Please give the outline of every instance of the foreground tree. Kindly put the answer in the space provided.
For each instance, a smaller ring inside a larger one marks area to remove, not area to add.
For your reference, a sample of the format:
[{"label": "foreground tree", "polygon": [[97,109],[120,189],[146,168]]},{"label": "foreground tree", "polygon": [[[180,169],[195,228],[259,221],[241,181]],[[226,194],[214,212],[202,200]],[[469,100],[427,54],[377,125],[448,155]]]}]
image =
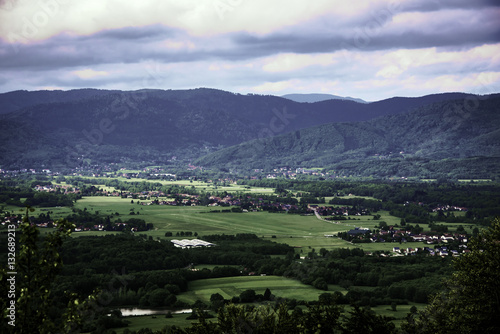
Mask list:
[{"label": "foreground tree", "polygon": [[455,271],[451,279],[446,282],[446,290],[434,297],[428,307],[417,316],[409,315],[406,321],[402,326],[403,332],[410,333],[500,333],[500,218],[495,218],[488,229],[483,231],[470,241],[468,245],[470,252],[455,259],[453,264]]},{"label": "foreground tree", "polygon": [[[39,229],[30,223],[28,216],[33,209],[27,208],[25,216],[20,226],[16,231],[15,254],[15,262],[6,269],[0,269],[0,290],[2,294],[1,303],[3,318],[11,321],[2,321],[0,325],[0,332],[5,333],[28,333],[26,334],[69,332],[68,326],[79,320],[73,306],[78,303],[73,298],[65,311],[59,311],[59,315],[55,317],[52,313],[54,304],[51,286],[62,267],[62,259],[59,250],[64,240],[70,235],[73,225],[63,219],[57,223],[57,228],[54,232],[47,234],[41,241]],[[10,296],[7,300],[4,296]],[[11,281],[15,283],[11,285]]]},{"label": "foreground tree", "polygon": [[298,308],[290,312],[288,303],[278,303],[274,307],[268,306],[248,306],[229,304],[219,309],[216,323],[206,320],[200,312],[198,322],[187,328],[183,329],[172,327],[166,332],[174,334],[200,334],[223,333],[274,334],[320,334],[324,333],[355,334],[375,333],[380,334],[395,334],[395,327],[390,318],[377,315],[371,310],[367,308],[360,308],[356,305],[352,305],[352,312],[348,312],[348,315],[342,315],[343,307],[338,305],[321,303],[308,306],[305,310]]}]

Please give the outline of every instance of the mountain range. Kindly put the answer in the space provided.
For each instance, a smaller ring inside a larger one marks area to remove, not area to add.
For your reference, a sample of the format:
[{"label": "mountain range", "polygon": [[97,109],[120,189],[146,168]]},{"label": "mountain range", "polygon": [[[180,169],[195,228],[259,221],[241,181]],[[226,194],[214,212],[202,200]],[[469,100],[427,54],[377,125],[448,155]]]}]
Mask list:
[{"label": "mountain range", "polygon": [[349,100],[333,99],[318,102],[302,103],[276,96],[251,94],[245,95],[207,88],[188,90],[150,90],[128,91],[84,89],[67,91],[18,91],[0,94],[0,169],[49,167],[55,169],[64,169],[115,162],[144,164],[191,163],[216,169],[233,169],[264,168],[276,166],[327,168],[362,175],[400,175],[405,171],[397,168],[415,161],[408,170],[408,174],[417,174],[422,164],[454,165],[459,169],[472,160],[487,164],[488,174],[500,153],[499,112],[500,100],[499,95],[475,96],[462,93],[437,94],[414,98],[397,97],[370,103],[361,103]]},{"label": "mountain range", "polygon": [[281,97],[297,102],[304,103],[311,103],[329,100],[333,99],[340,100],[348,100],[361,103],[368,103],[360,98],[345,97],[329,94],[317,94],[313,93],[311,94],[290,94],[282,95]]}]

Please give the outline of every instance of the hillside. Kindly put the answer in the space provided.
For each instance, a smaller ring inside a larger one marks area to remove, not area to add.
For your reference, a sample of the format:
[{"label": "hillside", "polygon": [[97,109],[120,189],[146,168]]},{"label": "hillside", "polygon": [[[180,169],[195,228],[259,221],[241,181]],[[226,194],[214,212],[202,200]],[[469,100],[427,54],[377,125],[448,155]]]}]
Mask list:
[{"label": "hillside", "polygon": [[[421,107],[407,113],[386,116],[363,122],[351,123],[331,123],[292,132],[272,138],[256,140],[219,151],[199,159],[197,163],[204,166],[224,166],[228,168],[267,168],[272,166],[311,167],[326,167],[342,174],[382,176],[392,175],[407,176],[418,175],[422,176],[455,171],[454,173],[481,175],[493,172],[499,174],[500,150],[500,95],[493,95],[480,101],[478,107],[468,111],[464,107],[464,100],[456,100],[436,103]],[[474,169],[471,164],[477,165]]]},{"label": "hillside", "polygon": [[0,94],[0,114],[6,114],[21,109],[41,104],[66,102],[82,100],[96,96],[101,96],[115,93],[118,91],[91,89],[77,89],[66,91],[59,90],[49,91],[31,91],[21,90]]},{"label": "hillside", "polygon": [[[438,94],[415,98],[396,98],[365,104],[341,100],[331,100],[314,103],[299,103],[275,96],[243,95],[212,89],[201,88],[189,90],[145,90],[124,92],[120,91],[82,90],[47,92],[30,92],[22,91],[0,94],[0,106],[9,106],[7,110],[20,108],[0,116],[0,169],[46,167],[61,169],[69,169],[77,166],[116,162],[138,162],[165,163],[170,161],[185,162],[193,161],[204,155],[254,139],[270,137],[334,122],[361,122],[383,115],[401,114],[415,108],[439,101],[445,101],[467,96],[460,93]],[[309,156],[318,156],[311,145],[300,149],[305,144],[296,144],[304,156],[289,162],[298,164],[322,162]],[[274,163],[279,155],[269,157],[269,163]],[[206,157],[208,162],[218,160]]]}]

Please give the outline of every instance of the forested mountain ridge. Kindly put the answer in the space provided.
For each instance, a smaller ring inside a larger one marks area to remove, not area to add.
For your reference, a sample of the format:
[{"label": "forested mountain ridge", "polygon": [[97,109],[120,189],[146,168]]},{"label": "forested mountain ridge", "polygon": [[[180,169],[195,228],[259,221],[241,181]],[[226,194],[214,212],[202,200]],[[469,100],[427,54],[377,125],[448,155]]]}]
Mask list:
[{"label": "forested mountain ridge", "polygon": [[49,91],[45,90],[39,91],[33,91],[19,90],[0,94],[0,114],[4,114],[25,108],[41,104],[65,102],[75,101],[90,98],[94,96],[101,96],[119,92],[117,91],[109,90],[87,89],[77,89],[66,91],[59,90]]},{"label": "forested mountain ridge", "polygon": [[370,175],[380,174],[382,169],[386,172],[381,175],[413,175],[419,173],[418,169],[425,169],[428,173],[432,173],[432,168],[465,169],[467,164],[478,164],[478,168],[485,167],[499,171],[498,164],[500,156],[500,95],[496,94],[476,101],[478,105],[464,107],[464,99],[434,103],[406,113],[386,116],[363,122],[349,123],[331,123],[287,133],[276,137],[256,140],[221,150],[199,159],[196,163],[206,166],[226,166],[226,168],[265,168],[271,166],[329,167],[333,169],[347,169],[353,174]]},{"label": "forested mountain ridge", "polygon": [[[437,94],[416,98],[394,98],[366,104],[340,100],[332,100],[313,103],[299,103],[275,96],[243,95],[213,89],[201,88],[189,90],[168,90],[108,91],[88,89],[82,90],[47,92],[30,92],[22,91],[0,94],[0,125],[0,168],[33,168],[43,166],[54,168],[72,168],[83,165],[125,161],[149,161],[155,163],[164,163],[173,159],[193,161],[201,156],[254,139],[274,136],[332,122],[357,122],[369,120],[379,116],[404,113],[414,108],[440,101],[463,99],[468,95],[460,93]],[[312,159],[307,154],[318,155],[313,150],[322,143],[312,144],[295,153],[304,153],[304,157],[297,160],[298,164]],[[268,162],[279,162],[275,158],[282,155],[278,154]],[[7,113],[3,113],[16,108],[21,108]],[[353,142],[346,145],[359,145]]]},{"label": "forested mountain ridge", "polygon": [[311,103],[318,102],[328,100],[348,100],[360,103],[368,103],[360,98],[345,97],[329,94],[316,94],[312,93],[310,94],[290,94],[282,95],[281,97],[297,102],[304,103],[302,102]]}]

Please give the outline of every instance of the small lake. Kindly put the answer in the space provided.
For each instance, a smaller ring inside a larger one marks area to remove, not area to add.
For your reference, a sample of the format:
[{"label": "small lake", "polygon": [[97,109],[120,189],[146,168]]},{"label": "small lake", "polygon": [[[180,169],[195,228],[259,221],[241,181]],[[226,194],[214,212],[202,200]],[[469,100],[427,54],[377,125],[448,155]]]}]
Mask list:
[{"label": "small lake", "polygon": [[173,310],[163,309],[153,309],[131,308],[122,308],[118,310],[122,311],[121,312],[123,317],[133,316],[154,315],[159,315],[166,314],[170,312],[172,314],[183,314],[192,313],[192,309],[184,309],[172,311]]}]

